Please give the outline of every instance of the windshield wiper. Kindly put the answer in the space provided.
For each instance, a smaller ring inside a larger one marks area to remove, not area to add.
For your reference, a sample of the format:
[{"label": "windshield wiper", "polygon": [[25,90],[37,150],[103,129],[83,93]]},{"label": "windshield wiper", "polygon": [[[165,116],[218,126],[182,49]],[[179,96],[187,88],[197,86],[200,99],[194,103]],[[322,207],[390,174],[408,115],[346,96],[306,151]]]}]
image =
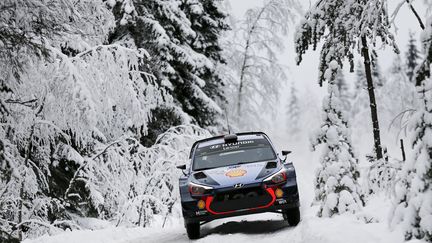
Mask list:
[{"label": "windshield wiper", "polygon": [[238,165],[243,164],[252,163],[250,162],[239,162],[233,165]]},{"label": "windshield wiper", "polygon": [[235,164],[232,165],[235,165],[246,164],[251,163],[262,162],[274,160],[275,159],[265,159],[261,160],[262,159],[258,160],[252,161],[243,162],[239,162]]}]

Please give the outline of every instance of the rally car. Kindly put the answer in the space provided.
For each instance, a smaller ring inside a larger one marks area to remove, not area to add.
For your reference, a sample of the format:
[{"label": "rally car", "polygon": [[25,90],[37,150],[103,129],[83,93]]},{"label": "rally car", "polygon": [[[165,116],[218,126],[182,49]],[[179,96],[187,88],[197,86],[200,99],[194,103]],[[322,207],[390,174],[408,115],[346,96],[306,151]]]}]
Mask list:
[{"label": "rally car", "polygon": [[267,135],[261,132],[230,134],[223,136],[218,136],[198,141],[193,144],[190,154],[190,166],[182,165],[177,167],[183,170],[184,175],[179,180],[182,211],[187,234],[190,239],[196,239],[200,237],[200,225],[216,219],[234,216],[268,212],[281,213],[290,225],[296,226],[300,222],[299,197],[296,179],[296,173],[293,164],[285,161],[290,151],[282,151],[282,155],[286,158],[282,160],[275,151],[274,147]]}]

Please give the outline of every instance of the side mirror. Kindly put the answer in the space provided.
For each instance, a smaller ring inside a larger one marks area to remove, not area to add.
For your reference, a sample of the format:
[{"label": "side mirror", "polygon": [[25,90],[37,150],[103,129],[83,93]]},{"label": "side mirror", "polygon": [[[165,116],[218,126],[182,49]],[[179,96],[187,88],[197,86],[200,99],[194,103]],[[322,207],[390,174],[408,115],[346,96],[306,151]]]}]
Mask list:
[{"label": "side mirror", "polygon": [[292,153],[292,151],[282,150],[282,154],[283,156],[287,156],[288,154]]},{"label": "side mirror", "polygon": [[175,167],[181,170],[185,170],[186,169],[186,165],[184,164],[182,165],[177,166]]}]

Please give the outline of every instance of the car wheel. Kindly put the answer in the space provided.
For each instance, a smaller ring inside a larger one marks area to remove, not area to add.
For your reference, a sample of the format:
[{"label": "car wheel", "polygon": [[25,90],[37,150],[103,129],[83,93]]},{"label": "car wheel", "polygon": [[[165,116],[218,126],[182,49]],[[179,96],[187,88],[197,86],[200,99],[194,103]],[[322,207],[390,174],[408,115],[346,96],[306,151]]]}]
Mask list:
[{"label": "car wheel", "polygon": [[198,239],[200,236],[200,224],[198,223],[187,223],[186,226],[187,236],[188,234],[189,239]]},{"label": "car wheel", "polygon": [[298,224],[300,221],[300,211],[298,207],[290,209],[289,209],[283,212],[284,219],[286,219],[289,224],[289,225],[294,226],[298,225]]}]

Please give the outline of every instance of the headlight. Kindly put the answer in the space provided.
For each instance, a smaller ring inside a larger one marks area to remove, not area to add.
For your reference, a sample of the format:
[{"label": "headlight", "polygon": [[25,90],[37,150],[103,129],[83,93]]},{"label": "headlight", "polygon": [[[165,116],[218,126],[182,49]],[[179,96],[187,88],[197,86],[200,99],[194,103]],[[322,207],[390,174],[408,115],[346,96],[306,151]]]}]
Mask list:
[{"label": "headlight", "polygon": [[209,190],[213,189],[212,187],[196,184],[191,182],[190,184],[189,182],[189,191],[192,196],[198,196],[206,194]]},{"label": "headlight", "polygon": [[264,178],[264,182],[269,182],[275,184],[280,184],[287,181],[287,175],[285,169],[281,169],[280,171],[269,177],[265,179]]}]

